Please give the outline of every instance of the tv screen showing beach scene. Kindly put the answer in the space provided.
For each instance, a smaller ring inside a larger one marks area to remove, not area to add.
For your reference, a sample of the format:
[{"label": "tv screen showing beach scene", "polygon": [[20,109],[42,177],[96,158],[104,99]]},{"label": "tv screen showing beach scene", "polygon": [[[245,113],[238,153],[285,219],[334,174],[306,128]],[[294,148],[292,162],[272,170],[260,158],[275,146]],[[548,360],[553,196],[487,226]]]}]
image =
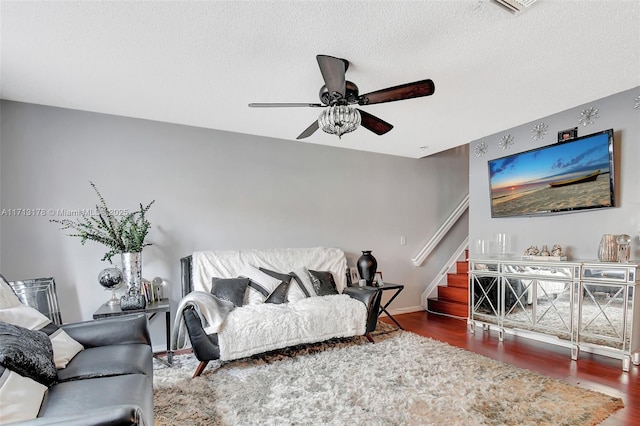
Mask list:
[{"label": "tv screen showing beach scene", "polygon": [[490,184],[491,206],[492,217],[532,216],[537,215],[565,213],[589,209],[614,207],[613,129],[604,131],[516,154],[488,161]]}]

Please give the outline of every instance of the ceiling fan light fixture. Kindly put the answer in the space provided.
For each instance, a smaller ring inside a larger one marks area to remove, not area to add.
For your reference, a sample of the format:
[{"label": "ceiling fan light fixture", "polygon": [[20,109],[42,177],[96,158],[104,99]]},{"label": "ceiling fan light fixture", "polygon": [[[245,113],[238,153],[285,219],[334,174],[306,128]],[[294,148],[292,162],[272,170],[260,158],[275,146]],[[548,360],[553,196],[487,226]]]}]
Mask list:
[{"label": "ceiling fan light fixture", "polygon": [[343,134],[349,133],[357,129],[361,122],[361,115],[357,108],[345,105],[335,105],[326,107],[320,115],[318,119],[318,125],[323,131],[329,134],[336,134],[340,139]]}]

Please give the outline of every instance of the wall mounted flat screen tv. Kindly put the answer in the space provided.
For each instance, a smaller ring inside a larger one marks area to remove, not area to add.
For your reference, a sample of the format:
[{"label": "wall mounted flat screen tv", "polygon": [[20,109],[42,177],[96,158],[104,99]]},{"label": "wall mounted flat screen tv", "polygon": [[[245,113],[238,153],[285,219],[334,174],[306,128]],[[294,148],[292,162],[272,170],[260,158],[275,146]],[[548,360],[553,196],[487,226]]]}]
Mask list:
[{"label": "wall mounted flat screen tv", "polygon": [[521,216],[531,216],[574,212],[615,206],[614,180],[613,129],[596,133],[488,161],[490,182],[491,212],[493,218]]}]

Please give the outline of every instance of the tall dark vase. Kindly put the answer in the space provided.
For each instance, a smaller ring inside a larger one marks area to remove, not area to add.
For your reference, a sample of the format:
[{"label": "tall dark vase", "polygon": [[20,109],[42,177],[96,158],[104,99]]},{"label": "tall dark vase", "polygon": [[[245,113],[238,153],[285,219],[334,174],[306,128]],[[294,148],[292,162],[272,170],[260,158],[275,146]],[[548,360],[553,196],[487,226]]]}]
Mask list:
[{"label": "tall dark vase", "polygon": [[373,282],[377,267],[377,262],[375,258],[371,253],[370,249],[369,251],[362,251],[362,256],[358,259],[357,264],[357,268],[361,279],[366,280],[366,285],[371,286]]}]

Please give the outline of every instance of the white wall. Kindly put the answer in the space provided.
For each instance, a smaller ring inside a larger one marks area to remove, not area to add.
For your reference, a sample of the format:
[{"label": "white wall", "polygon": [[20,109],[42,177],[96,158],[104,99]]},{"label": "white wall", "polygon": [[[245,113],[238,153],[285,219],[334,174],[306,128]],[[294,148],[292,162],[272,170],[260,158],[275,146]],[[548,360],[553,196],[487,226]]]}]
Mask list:
[{"label": "white wall", "polygon": [[[640,242],[638,238],[640,227],[640,109],[635,108],[635,100],[640,94],[640,88],[635,88],[536,120],[472,142],[469,147],[470,189],[470,217],[469,224],[471,246],[476,239],[493,239],[496,233],[503,232],[512,234],[514,252],[520,256],[528,246],[546,244],[550,247],[557,242],[563,246],[571,259],[597,259],[597,250],[602,233],[627,234],[632,235],[632,258],[640,260]],[[615,174],[617,189],[617,207],[608,209],[592,210],[554,216],[522,218],[491,218],[489,189],[488,160],[550,144],[557,143],[557,132],[577,126],[579,136],[614,128],[614,148],[616,153]],[[599,118],[594,120],[594,124],[584,127],[578,123],[581,111],[592,106],[599,110]],[[548,125],[548,134],[541,140],[535,141],[530,137],[533,126],[541,121]],[[498,143],[501,137],[508,134],[514,136],[514,144],[507,150],[498,149]],[[489,147],[487,154],[478,158],[474,153],[475,146],[484,141]]]},{"label": "white wall", "polygon": [[[468,192],[468,152],[465,146],[418,160],[290,141],[278,140],[191,127],[13,102],[2,101],[0,197],[3,208],[68,209],[92,208],[97,201],[88,180],[95,182],[112,208],[136,208],[137,204],[156,200],[148,216],[153,228],[149,236],[154,245],[144,250],[143,275],[150,279],[157,275],[169,281],[174,308],[179,298],[179,258],[196,250],[330,246],[343,248],[352,267],[362,250],[372,250],[386,281],[404,283],[407,287],[391,307],[396,310],[419,309],[422,291],[468,233],[467,220],[462,220],[421,268],[412,265],[411,260]],[[65,236],[48,216],[28,217],[0,217],[2,273],[11,280],[45,275],[56,277],[64,321],[86,320],[109,295],[97,284],[97,274],[107,265],[99,260],[106,250],[92,241],[83,246],[78,239]],[[400,246],[400,236],[407,237],[407,245]],[[153,333],[164,339],[161,328]]]}]

